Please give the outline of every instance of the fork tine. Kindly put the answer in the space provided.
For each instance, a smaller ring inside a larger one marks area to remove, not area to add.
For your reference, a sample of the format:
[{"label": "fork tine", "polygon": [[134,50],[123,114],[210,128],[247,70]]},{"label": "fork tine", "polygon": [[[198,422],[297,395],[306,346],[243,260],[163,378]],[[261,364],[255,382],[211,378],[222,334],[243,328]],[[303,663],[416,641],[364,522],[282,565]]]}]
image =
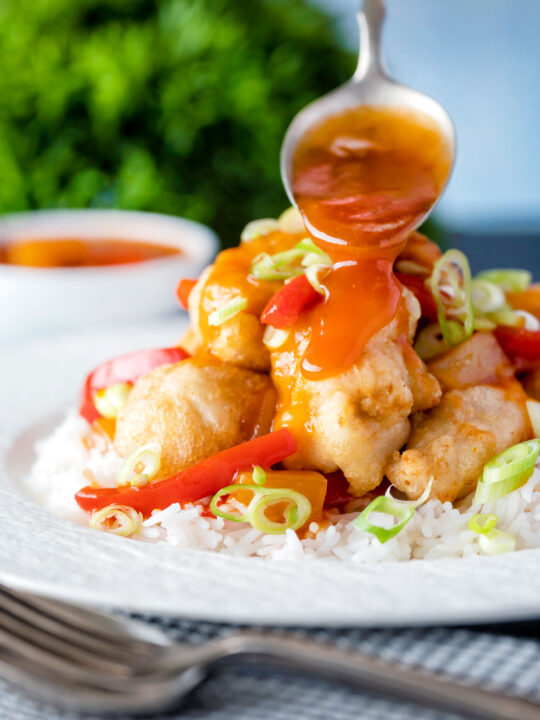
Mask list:
[{"label": "fork tine", "polygon": [[42,630],[39,626],[28,624],[19,618],[2,610],[0,614],[0,629],[21,643],[21,648],[24,643],[52,656],[69,661],[87,669],[114,675],[118,677],[124,677],[134,674],[136,666],[130,665],[130,657],[126,654],[121,660],[118,656],[113,660],[108,657],[81,647],[67,640]]},{"label": "fork tine", "polygon": [[[34,629],[34,638],[38,632],[40,644],[54,647],[55,652],[64,652],[63,647],[73,656],[73,646],[79,649],[78,661],[92,664],[92,655],[97,656],[101,668],[105,659],[112,663],[144,666],[162,647],[135,639],[130,640],[126,633],[126,628],[113,622],[108,623],[107,634],[101,629],[101,634],[91,633],[83,628],[74,627],[69,621],[64,621],[63,608],[50,603],[43,609],[32,601],[0,589],[0,609]],[[93,618],[95,626],[101,618],[97,616],[97,621]],[[18,624],[19,632],[24,631]],[[70,609],[72,614],[77,611]],[[51,608],[55,615],[51,614]]]}]

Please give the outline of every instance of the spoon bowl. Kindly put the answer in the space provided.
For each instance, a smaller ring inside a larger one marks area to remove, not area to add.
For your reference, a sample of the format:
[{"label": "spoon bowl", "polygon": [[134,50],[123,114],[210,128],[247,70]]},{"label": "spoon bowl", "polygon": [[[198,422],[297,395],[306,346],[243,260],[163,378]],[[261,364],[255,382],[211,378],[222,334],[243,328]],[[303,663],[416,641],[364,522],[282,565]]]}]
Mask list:
[{"label": "spoon bowl", "polygon": [[[362,8],[357,15],[360,33],[360,45],[358,66],[353,76],[348,82],[313,102],[297,114],[288,128],[282,145],[280,162],[282,180],[291,204],[296,205],[292,189],[292,167],[294,155],[299,142],[308,130],[330,116],[338,115],[348,110],[361,107],[374,107],[410,111],[426,115],[434,121],[447,145],[450,169],[445,184],[448,182],[454,162],[456,141],[453,123],[444,108],[432,98],[396,82],[390,78],[385,68],[381,52],[381,36],[385,13],[384,0],[365,0]],[[427,213],[418,220],[417,227],[425,218]]]}]

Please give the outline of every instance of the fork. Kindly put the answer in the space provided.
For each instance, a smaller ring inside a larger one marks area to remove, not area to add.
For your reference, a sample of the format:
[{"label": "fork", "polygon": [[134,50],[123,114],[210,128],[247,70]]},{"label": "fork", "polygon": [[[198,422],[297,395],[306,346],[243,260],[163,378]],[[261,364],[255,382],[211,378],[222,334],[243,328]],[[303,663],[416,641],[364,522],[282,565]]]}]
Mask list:
[{"label": "fork", "polygon": [[230,665],[249,667],[271,666],[342,682],[368,692],[464,715],[468,718],[482,720],[539,720],[540,706],[526,700],[488,692],[443,678],[282,632],[237,632],[197,646],[172,642],[168,636],[157,628],[143,623],[82,608],[0,587],[0,676],[40,701],[66,710],[97,714],[118,714],[147,715],[172,709],[211,673]]}]

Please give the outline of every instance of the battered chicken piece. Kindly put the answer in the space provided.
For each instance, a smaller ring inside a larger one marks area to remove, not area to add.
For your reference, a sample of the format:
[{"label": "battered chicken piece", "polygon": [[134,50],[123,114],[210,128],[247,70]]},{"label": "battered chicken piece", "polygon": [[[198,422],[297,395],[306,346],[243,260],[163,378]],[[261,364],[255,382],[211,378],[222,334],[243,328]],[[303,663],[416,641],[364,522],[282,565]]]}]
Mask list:
[{"label": "battered chicken piece", "polygon": [[305,379],[299,370],[300,352],[274,351],[272,376],[280,395],[275,427],[289,426],[299,443],[299,452],[285,463],[289,468],[307,468],[331,472],[341,468],[354,494],[361,495],[377,487],[383,479],[384,469],[394,452],[406,443],[410,430],[409,415],[414,410],[433,407],[439,400],[441,393],[438,383],[429,373],[410,345],[420,313],[418,302],[411,292],[404,289],[400,308],[392,321],[369,341],[359,361],[345,372],[327,379],[314,381]]},{"label": "battered chicken piece", "polygon": [[386,475],[393,484],[410,498],[415,499],[421,495],[432,477],[433,481],[431,497],[436,497],[443,501],[452,501],[462,498],[474,490],[485,463],[510,446],[529,439],[532,435],[525,404],[526,396],[518,381],[510,378],[501,385],[480,385],[446,392],[438,406],[428,412],[416,414],[413,418],[413,429],[405,451],[401,456],[397,451],[386,470]]},{"label": "battered chicken piece", "polygon": [[189,359],[173,365],[161,366],[138,380],[118,418],[115,440],[115,447],[122,456],[149,442],[156,442],[161,446],[162,464],[156,479],[164,478],[222,450],[269,431],[273,416],[276,396],[270,380],[267,376],[204,357]]},{"label": "battered chicken piece", "polygon": [[[204,271],[189,297],[191,329],[181,343],[192,355],[203,349],[219,359],[242,367],[265,372],[270,370],[270,353],[262,342],[264,329],[259,319],[261,313],[269,299],[281,288],[282,282],[257,280],[250,275],[250,269],[254,258],[262,253],[272,254],[290,249],[301,239],[302,235],[293,235],[277,231],[249,242],[244,242],[238,247],[226,250],[219,254],[214,264]],[[208,325],[208,317],[214,311],[224,306],[231,300],[240,296],[247,298],[248,308],[215,328]]]}]

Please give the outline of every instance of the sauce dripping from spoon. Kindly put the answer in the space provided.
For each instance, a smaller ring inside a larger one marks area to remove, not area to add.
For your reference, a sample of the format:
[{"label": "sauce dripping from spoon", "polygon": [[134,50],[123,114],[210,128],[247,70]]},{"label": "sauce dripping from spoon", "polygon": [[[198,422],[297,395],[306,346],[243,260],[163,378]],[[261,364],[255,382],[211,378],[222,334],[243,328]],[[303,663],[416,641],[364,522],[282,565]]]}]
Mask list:
[{"label": "sauce dripping from spoon", "polygon": [[387,108],[359,107],[326,119],[308,131],[299,143],[293,158],[292,175],[293,195],[310,233],[319,246],[331,257],[333,268],[322,282],[326,298],[311,311],[306,319],[310,331],[302,362],[302,375],[312,379],[328,377],[345,370],[357,360],[369,339],[393,319],[403,289],[393,272],[393,263],[404,247],[409,233],[418,226],[436,202],[447,180],[451,166],[450,151],[435,122],[426,115]]}]

